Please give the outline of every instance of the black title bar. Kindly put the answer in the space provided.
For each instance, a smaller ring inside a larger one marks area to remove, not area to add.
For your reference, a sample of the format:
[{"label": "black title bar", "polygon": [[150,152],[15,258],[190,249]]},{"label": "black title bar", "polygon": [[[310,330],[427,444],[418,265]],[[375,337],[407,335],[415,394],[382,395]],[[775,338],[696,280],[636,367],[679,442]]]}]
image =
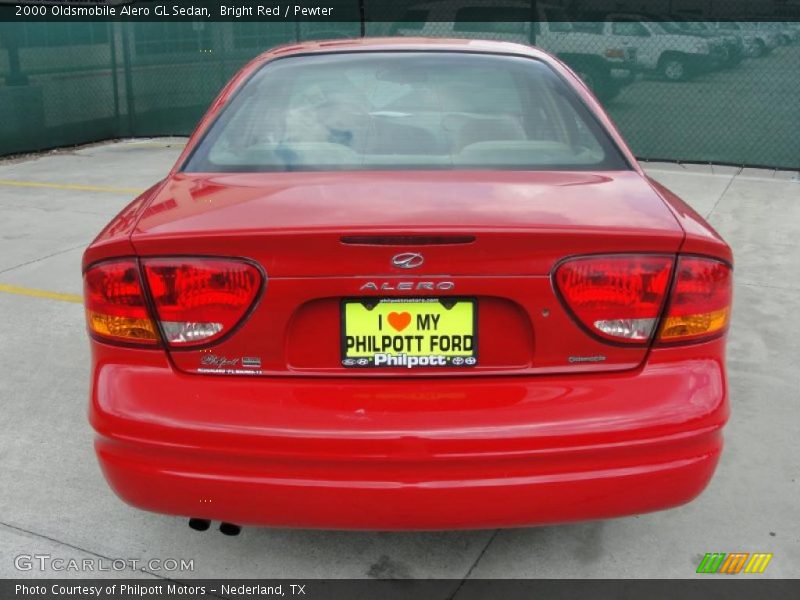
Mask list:
[{"label": "black title bar", "polygon": [[[0,0],[0,21],[171,21],[237,21],[270,22],[284,21],[337,22],[408,22],[487,21],[502,22],[551,20],[598,21],[615,12],[658,14],[661,18],[690,19],[700,21],[800,21],[800,4],[789,0],[726,0],[688,3],[669,0],[514,0],[363,0],[176,0],[169,1],[149,0]],[[551,16],[546,16],[542,9],[547,4]],[[558,7],[553,18],[552,6]]]}]

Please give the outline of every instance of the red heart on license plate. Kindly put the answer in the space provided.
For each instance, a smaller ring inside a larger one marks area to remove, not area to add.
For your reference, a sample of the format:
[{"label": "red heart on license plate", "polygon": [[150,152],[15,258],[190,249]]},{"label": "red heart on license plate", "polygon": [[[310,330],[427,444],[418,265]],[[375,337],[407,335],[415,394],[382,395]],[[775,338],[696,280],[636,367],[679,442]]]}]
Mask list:
[{"label": "red heart on license plate", "polygon": [[390,312],[387,316],[387,320],[391,326],[399,332],[406,328],[411,322],[411,317],[410,313],[406,312],[399,313],[395,312]]}]

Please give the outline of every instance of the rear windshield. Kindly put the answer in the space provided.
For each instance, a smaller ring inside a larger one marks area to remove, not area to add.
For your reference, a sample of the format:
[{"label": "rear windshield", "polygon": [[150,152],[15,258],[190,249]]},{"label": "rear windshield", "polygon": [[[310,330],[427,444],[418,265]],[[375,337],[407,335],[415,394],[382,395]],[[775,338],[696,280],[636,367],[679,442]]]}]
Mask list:
[{"label": "rear windshield", "polygon": [[547,65],[529,58],[455,52],[358,52],[286,57],[266,64],[237,92],[196,148],[183,168],[189,172],[240,172],[314,170],[419,169],[450,169],[613,170],[630,168],[608,136],[569,87]]}]

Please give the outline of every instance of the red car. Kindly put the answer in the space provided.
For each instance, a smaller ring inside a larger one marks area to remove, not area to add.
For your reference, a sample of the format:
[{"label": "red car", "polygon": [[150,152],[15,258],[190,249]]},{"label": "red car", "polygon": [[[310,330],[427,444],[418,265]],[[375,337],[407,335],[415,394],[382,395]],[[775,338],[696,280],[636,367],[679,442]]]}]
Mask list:
[{"label": "red car", "polygon": [[369,39],[299,44],[268,51],[243,68],[214,102],[170,174],[125,208],[87,249],[84,258],[85,301],[93,358],[90,417],[100,464],[111,487],[123,500],[141,509],[193,518],[198,529],[217,519],[231,532],[241,525],[369,529],[433,529],[510,527],[613,517],[674,507],[695,498],[711,479],[722,449],[722,429],[729,415],[724,353],[731,303],[732,251],[714,230],[677,196],[647,177],[601,107],[572,71],[544,52],[516,44],[460,40]]}]

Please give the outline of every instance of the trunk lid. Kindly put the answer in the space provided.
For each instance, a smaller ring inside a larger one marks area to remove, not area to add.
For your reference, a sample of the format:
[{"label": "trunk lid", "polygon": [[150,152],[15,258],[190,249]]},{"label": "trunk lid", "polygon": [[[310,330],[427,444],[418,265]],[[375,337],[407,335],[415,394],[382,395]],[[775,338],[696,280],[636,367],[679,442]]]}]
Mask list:
[{"label": "trunk lid", "polygon": [[[235,174],[178,174],[169,179],[144,212],[131,239],[140,256],[197,255],[246,257],[262,265],[268,276],[267,290],[242,327],[219,344],[208,349],[172,351],[173,362],[182,370],[198,372],[209,354],[227,361],[248,358],[248,372],[257,375],[291,374],[357,376],[398,374],[398,368],[347,369],[342,364],[341,315],[345,298],[426,298],[448,296],[477,300],[478,364],[471,368],[418,368],[402,371],[403,375],[527,373],[623,369],[638,366],[646,354],[646,348],[617,347],[592,338],[575,323],[557,298],[549,277],[554,266],[565,257],[583,254],[641,252],[676,254],[684,233],[666,206],[642,176],[635,172],[570,172],[474,171],[362,172]],[[407,252],[422,255],[422,263],[407,269],[392,259]]]}]

